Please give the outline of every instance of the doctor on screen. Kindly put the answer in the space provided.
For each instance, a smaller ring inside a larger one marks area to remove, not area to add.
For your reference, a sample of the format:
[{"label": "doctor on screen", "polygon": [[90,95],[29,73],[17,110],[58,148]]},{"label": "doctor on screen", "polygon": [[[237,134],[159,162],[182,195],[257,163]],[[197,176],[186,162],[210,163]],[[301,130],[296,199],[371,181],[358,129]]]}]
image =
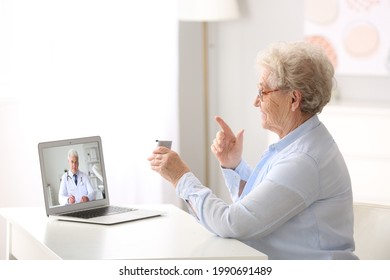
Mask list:
[{"label": "doctor on screen", "polygon": [[65,205],[77,203],[82,202],[86,202],[94,200],[96,195],[94,190],[90,182],[87,174],[79,170],[79,160],[77,150],[71,149],[68,153],[68,161],[70,170],[63,174],[60,185],[59,194],[59,202],[61,205]]}]

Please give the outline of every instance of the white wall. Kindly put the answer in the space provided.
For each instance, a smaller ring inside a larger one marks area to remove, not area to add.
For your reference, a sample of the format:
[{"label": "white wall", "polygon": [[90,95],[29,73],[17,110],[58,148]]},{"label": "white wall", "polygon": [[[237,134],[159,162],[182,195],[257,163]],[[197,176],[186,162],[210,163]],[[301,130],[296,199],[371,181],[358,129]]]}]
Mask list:
[{"label": "white wall", "polygon": [[205,180],[204,149],[205,145],[204,138],[204,102],[203,98],[202,53],[202,44],[201,40],[202,36],[201,25],[197,23],[185,22],[179,23],[179,106],[180,146],[181,156],[191,168],[192,172],[202,180]]},{"label": "white wall", "polygon": [[350,173],[354,198],[354,202],[363,202],[390,205],[390,182],[388,179],[388,173],[390,169],[390,132],[388,128],[390,127],[390,108],[389,104],[371,104],[368,102],[361,103],[351,102],[336,102],[325,107],[321,117],[322,121],[332,133],[335,140],[343,154]]}]

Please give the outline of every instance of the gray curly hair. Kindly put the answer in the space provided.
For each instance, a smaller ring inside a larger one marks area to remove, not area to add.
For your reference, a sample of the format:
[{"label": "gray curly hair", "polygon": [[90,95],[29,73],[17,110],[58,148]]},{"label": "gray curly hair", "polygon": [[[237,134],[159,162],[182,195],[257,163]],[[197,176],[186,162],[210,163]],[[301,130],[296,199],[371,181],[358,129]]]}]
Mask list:
[{"label": "gray curly hair", "polygon": [[270,86],[284,90],[299,90],[302,94],[302,101],[300,107],[301,111],[314,115],[321,112],[323,108],[330,100],[334,83],[334,69],[332,64],[325,53],[323,49],[319,47],[306,42],[293,42],[291,43],[281,42],[272,45],[264,51],[259,53],[257,57],[256,63],[259,69],[266,69],[270,71],[268,82]]}]

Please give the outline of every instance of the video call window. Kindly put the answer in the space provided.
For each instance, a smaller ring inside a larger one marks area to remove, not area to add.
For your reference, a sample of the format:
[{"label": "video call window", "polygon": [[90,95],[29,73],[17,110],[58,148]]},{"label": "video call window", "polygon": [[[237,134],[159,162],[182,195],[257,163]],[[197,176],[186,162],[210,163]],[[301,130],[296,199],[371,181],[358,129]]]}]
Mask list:
[{"label": "video call window", "polygon": [[[49,204],[51,207],[62,206],[69,203],[60,197],[60,187],[66,188],[65,193],[74,195],[76,198],[76,203],[82,202],[81,197],[85,195],[90,197],[89,201],[102,199],[105,197],[103,177],[101,169],[101,158],[99,153],[98,142],[93,143],[72,145],[58,147],[46,148],[43,152],[44,166],[43,177],[44,175],[45,189],[49,200]],[[72,164],[68,159],[68,154],[70,150],[76,151],[78,155],[78,178],[76,180],[77,184],[76,184],[72,175]],[[91,194],[91,189],[93,190],[93,194]]]}]

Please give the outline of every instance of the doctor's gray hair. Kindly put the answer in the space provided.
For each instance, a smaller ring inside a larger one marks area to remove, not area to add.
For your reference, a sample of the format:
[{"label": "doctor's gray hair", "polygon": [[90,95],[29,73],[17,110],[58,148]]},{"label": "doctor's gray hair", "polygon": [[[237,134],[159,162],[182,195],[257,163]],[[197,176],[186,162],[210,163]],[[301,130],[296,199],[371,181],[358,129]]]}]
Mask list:
[{"label": "doctor's gray hair", "polygon": [[78,152],[74,149],[70,149],[68,152],[68,159],[70,159],[72,157],[76,157],[78,160]]},{"label": "doctor's gray hair", "polygon": [[296,90],[301,92],[302,96],[302,101],[300,105],[300,111],[312,114],[320,113],[324,107],[330,100],[334,84],[334,69],[331,62],[322,48],[306,42],[299,42],[287,43],[283,42],[272,45],[266,50],[258,55],[257,60],[257,67],[266,69],[270,71],[270,75],[267,81],[272,88],[277,88],[281,90]]}]

